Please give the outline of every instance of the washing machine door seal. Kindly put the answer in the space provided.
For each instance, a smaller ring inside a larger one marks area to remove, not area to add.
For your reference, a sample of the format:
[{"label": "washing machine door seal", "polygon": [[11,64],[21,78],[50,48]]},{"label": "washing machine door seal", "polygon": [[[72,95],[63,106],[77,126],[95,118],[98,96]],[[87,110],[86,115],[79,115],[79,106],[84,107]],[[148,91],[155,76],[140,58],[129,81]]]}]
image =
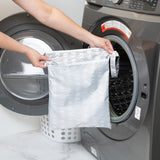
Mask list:
[{"label": "washing machine door seal", "polygon": [[[22,114],[29,115],[43,115],[48,113],[48,80],[47,69],[43,69],[35,67],[33,67],[27,56],[23,54],[6,50],[1,49],[0,52],[0,103],[5,107],[11,110]],[[53,50],[60,50],[69,49],[82,48],[81,43],[73,38],[62,33],[56,31],[43,25],[36,20],[31,16],[26,13],[19,13],[21,14],[14,15],[0,22],[0,30],[21,43],[30,47],[38,51],[39,53],[44,54],[45,52],[49,52]]]}]

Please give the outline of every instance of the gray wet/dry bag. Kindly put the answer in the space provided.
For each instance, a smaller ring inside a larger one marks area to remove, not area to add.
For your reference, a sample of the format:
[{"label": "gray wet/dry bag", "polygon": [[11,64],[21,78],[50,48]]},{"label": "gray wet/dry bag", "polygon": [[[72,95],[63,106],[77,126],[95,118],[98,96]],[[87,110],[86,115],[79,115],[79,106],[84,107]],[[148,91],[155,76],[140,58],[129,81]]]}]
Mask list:
[{"label": "gray wet/dry bag", "polygon": [[100,127],[111,128],[109,106],[109,72],[113,78],[118,76],[118,64],[119,54],[115,51],[111,54],[107,53],[104,49],[96,48],[89,48],[87,49],[71,50],[55,51],[45,54],[52,59],[47,62],[48,68],[49,90],[49,114],[48,112],[49,120],[49,126],[52,128],[57,128],[61,129],[65,128],[86,127]]}]

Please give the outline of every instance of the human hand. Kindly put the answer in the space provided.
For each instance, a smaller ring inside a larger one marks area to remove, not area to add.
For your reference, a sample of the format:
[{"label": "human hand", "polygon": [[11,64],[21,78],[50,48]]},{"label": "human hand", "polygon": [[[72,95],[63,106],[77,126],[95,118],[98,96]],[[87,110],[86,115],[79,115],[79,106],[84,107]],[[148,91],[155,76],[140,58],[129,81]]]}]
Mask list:
[{"label": "human hand", "polygon": [[114,51],[113,47],[111,43],[108,39],[103,38],[93,35],[92,36],[90,43],[89,42],[90,47],[97,47],[102,48],[108,52],[111,53]]},{"label": "human hand", "polygon": [[50,58],[45,56],[46,55],[42,55],[33,49],[29,48],[27,48],[27,52],[25,53],[26,55],[29,59],[34,67],[47,68],[47,66],[45,64],[46,61],[50,61],[51,59]]}]

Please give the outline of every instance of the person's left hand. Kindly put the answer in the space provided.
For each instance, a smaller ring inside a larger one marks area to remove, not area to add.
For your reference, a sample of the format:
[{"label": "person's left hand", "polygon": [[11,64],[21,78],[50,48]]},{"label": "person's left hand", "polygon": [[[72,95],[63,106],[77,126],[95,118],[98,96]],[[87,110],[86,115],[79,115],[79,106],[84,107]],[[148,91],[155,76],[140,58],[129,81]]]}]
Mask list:
[{"label": "person's left hand", "polygon": [[25,52],[26,55],[29,59],[34,67],[46,68],[47,66],[45,64],[46,61],[50,61],[51,59],[50,58],[45,56],[46,55],[42,55],[33,49],[28,47],[27,50],[26,54]]},{"label": "person's left hand", "polygon": [[108,52],[111,53],[114,51],[113,47],[111,43],[108,39],[103,38],[93,35],[92,34],[92,38],[90,44],[89,42],[90,47],[97,47],[102,48]]}]

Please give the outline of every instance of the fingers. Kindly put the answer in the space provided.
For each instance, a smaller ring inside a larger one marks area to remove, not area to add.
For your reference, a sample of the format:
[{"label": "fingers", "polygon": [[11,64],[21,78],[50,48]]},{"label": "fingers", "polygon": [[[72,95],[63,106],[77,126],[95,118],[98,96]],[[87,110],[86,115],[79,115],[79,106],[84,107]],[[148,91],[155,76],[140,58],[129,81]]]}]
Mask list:
[{"label": "fingers", "polygon": [[42,69],[49,67],[47,65],[41,64],[37,67],[44,68]]},{"label": "fingers", "polygon": [[50,58],[45,56],[46,55],[42,55],[39,60],[39,63],[37,67],[43,68],[47,68],[49,66],[45,65],[46,61],[51,61],[51,59]]},{"label": "fingers", "polygon": [[109,53],[113,53],[114,50],[112,45],[110,41],[110,40],[103,38],[98,37],[96,36],[93,44],[91,45],[94,46],[99,47],[104,49],[105,50]]},{"label": "fingers", "polygon": [[49,66],[46,65],[46,61],[51,61],[51,59],[50,58],[45,56],[41,56],[41,58],[39,62],[39,67],[43,68],[47,68]]},{"label": "fingers", "polygon": [[47,62],[45,61],[50,61],[51,59],[50,58],[43,55],[39,55],[35,58],[34,62],[32,59],[32,64],[34,67],[47,68],[48,67],[45,63]]},{"label": "fingers", "polygon": [[40,60],[47,61],[51,61],[51,58],[48,57],[44,55],[43,54],[40,58],[42,59]]},{"label": "fingers", "polygon": [[45,61],[40,61],[39,66],[41,68],[47,68],[49,66],[47,66]]},{"label": "fingers", "polygon": [[114,51],[113,47],[110,41],[108,40],[106,45],[107,45],[110,50],[112,50],[112,53]]},{"label": "fingers", "polygon": [[105,43],[105,47],[104,48],[107,52],[112,53],[114,50],[112,45],[110,41],[108,40],[106,40]]},{"label": "fingers", "polygon": [[39,62],[35,62],[31,64],[35,67],[46,68],[49,66],[45,65],[45,62],[41,62],[37,61]]}]

